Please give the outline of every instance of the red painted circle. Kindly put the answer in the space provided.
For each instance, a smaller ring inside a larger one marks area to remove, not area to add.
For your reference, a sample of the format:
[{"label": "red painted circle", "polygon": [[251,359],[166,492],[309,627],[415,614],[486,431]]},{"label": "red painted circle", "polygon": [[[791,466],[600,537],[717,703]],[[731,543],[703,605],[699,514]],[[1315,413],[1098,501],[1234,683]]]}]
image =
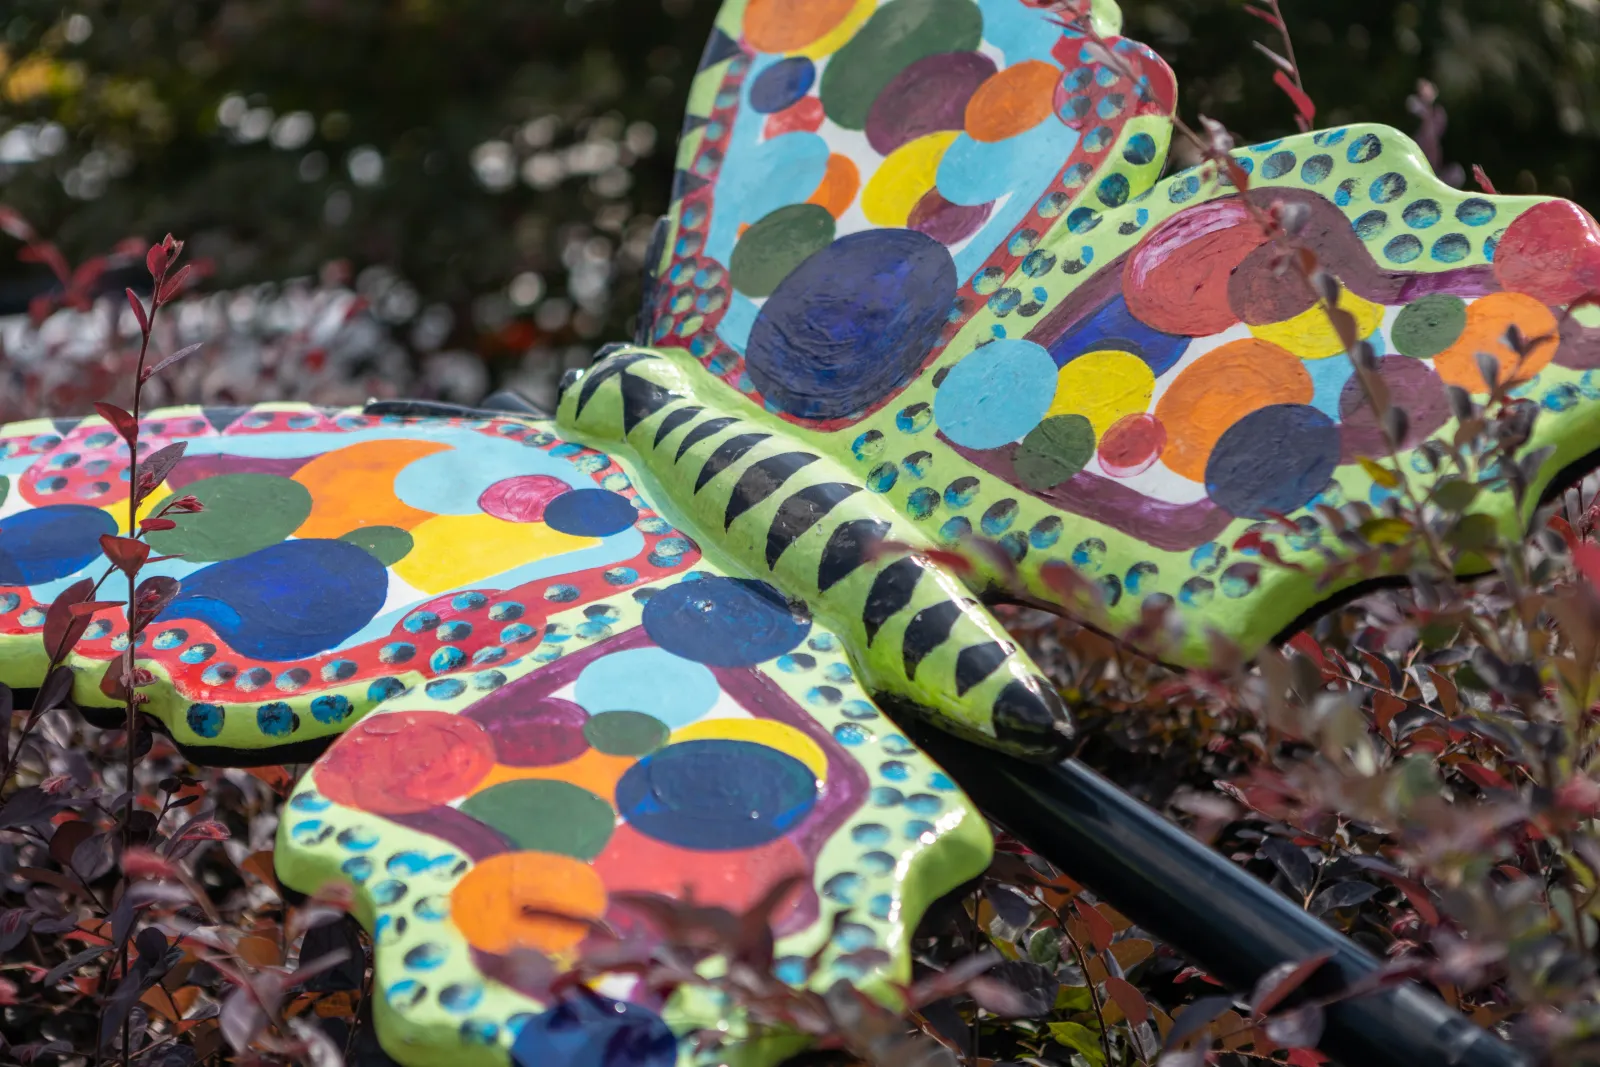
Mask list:
[{"label": "red painted circle", "polygon": [[494,747],[489,735],[474,721],[442,712],[416,711],[376,715],[360,721],[335,744],[313,772],[318,789],[334,802],[378,814],[416,814],[466,794],[495,764]]}]

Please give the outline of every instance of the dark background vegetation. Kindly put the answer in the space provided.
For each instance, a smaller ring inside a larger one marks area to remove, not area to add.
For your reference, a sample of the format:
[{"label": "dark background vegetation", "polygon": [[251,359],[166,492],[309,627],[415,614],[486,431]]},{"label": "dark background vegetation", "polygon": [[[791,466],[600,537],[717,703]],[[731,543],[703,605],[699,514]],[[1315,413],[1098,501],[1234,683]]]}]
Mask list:
[{"label": "dark background vegetation", "polygon": [[[666,208],[677,121],[718,0],[81,0],[8,0],[0,15],[0,199],[23,213],[76,261],[130,236],[188,235],[192,255],[212,263],[211,288],[314,275],[333,261],[347,261],[396,335],[418,353],[445,347],[478,352],[500,381],[548,382],[563,364],[581,363],[598,343],[626,336],[638,301],[637,275],[651,220]],[[1550,193],[1599,202],[1600,5],[1591,0],[1284,0],[1308,90],[1320,107],[1319,126],[1364,119],[1415,129],[1406,101],[1422,77],[1435,82],[1450,119],[1444,159],[1482,167],[1502,191]],[[1250,143],[1294,131],[1290,103],[1270,84],[1271,65],[1247,43],[1277,36],[1235,0],[1124,0],[1128,34],[1152,44],[1178,72],[1184,117],[1213,116]],[[43,268],[8,262],[0,263],[0,306],[16,309],[49,278]]]}]

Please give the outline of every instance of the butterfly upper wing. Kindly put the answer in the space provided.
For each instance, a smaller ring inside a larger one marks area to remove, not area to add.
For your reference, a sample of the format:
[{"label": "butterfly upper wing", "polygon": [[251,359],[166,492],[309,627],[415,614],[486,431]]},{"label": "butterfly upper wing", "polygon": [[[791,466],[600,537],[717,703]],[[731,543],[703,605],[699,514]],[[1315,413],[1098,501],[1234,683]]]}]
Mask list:
[{"label": "butterfly upper wing", "polygon": [[[1600,235],[1588,215],[1567,202],[1460,192],[1438,182],[1413,142],[1387,127],[1352,126],[1240,150],[1234,156],[1250,176],[1248,193],[1190,170],[1123,205],[1084,210],[1079,227],[1047,236],[1032,314],[993,298],[928,374],[895,400],[928,406],[926,427],[877,415],[856,428],[860,466],[933,535],[950,543],[974,534],[1001,542],[1037,598],[1061,602],[1041,567],[1066,559],[1097,593],[1071,607],[1112,633],[1127,633],[1152,605],[1174,608],[1185,632],[1179,643],[1150,647],[1178,662],[1207,663],[1213,630],[1253,651],[1352,581],[1405,573],[1401,555],[1323,579],[1351,549],[1311,509],[1359,504],[1339,521],[1358,529],[1399,486],[1361,461],[1390,458],[1384,434],[1327,314],[1264,236],[1256,213],[1285,209],[1301,228],[1297,238],[1343,286],[1339,304],[1378,353],[1386,399],[1408,414],[1399,472],[1420,495],[1447,476],[1414,451],[1426,438],[1455,432],[1445,385],[1485,394],[1477,353],[1491,353],[1508,374],[1516,358],[1503,339],[1512,324],[1537,342],[1519,373],[1541,412],[1529,448],[1552,447],[1530,474],[1532,490],[1520,515],[1506,484],[1487,472],[1473,508],[1517,529],[1554,475],[1600,447],[1588,402],[1596,398],[1597,335],[1561,310],[1600,282]],[[1369,527],[1378,544],[1406,532]]]},{"label": "butterfly upper wing", "polygon": [[[196,759],[277,762],[314,751],[371,708],[446,671],[474,667],[487,685],[503,660],[549,657],[569,630],[604,624],[585,613],[619,591],[692,567],[699,550],[638,502],[630,480],[608,456],[561,441],[546,429],[513,419],[421,420],[267,404],[253,409],[174,409],[155,413],[141,424],[142,455],[181,441],[186,453],[140,510],[145,517],[185,494],[205,505],[199,514],[175,514],[177,528],[147,535],[154,553],[178,557],[149,565],[142,574],[178,578],[180,590],[147,633],[139,662],[159,676],[145,706]],[[52,601],[73,583],[105,573],[99,537],[127,528],[128,450],[106,423],[94,418],[0,427],[0,474],[10,485],[0,512],[0,678],[16,686],[38,686],[47,665],[42,641]],[[97,686],[104,669],[127,645],[119,607],[96,613],[67,663],[78,671],[79,704],[109,705]],[[120,601],[114,581],[97,595]]]},{"label": "butterfly upper wing", "polygon": [[[1047,234],[1070,225],[1075,205],[1098,196],[1124,202],[1154,182],[1166,152],[1175,87],[1171,73],[1154,53],[1130,40],[1110,39],[1129,78],[1094,60],[1083,34],[1063,26],[1051,9],[1014,0],[831,0],[816,3],[753,0],[724,7],[694,84],[651,307],[646,308],[649,344],[687,348],[714,376],[796,426],[835,430],[891,403],[897,391],[932,363],[1004,278],[1016,272]],[[1115,4],[1095,4],[1095,24],[1109,33],[1119,19]]]},{"label": "butterfly upper wing", "polygon": [[[1421,492],[1438,476],[1415,467],[1414,446],[1452,426],[1444,383],[1482,390],[1475,353],[1499,352],[1506,326],[1562,337],[1534,351],[1540,374],[1523,391],[1544,409],[1530,447],[1554,446],[1533,477],[1535,493],[1565,466],[1599,447],[1588,412],[1599,340],[1559,310],[1600,285],[1600,237],[1588,215],[1560,201],[1463,193],[1441,184],[1411,140],[1386,127],[1352,126],[1236,151],[1250,178],[1248,195],[1198,169],[1157,181],[1170,134],[1171,74],[1143,45],[1109,37],[1113,58],[1024,0],[899,0],[858,10],[842,2],[797,25],[768,19],[772,4],[729,5],[697,81],[651,319],[654,346],[684,348],[780,431],[839,457],[937,542],[992,538],[1008,550],[1032,599],[1059,604],[1176,662],[1207,663],[1212,629],[1254,650],[1354,579],[1323,580],[1331,564],[1307,508],[1383,501],[1360,458],[1385,455],[1384,438],[1332,329],[1306,285],[1279,271],[1253,212],[1291,203],[1306,219],[1302,238],[1345,286],[1343,305],[1378,349],[1389,397],[1410,414],[1403,472]],[[1148,607],[1174,609],[1184,632],[1175,645],[1142,624]],[[1483,492],[1473,506],[1512,527],[1519,517],[1509,492]],[[892,24],[929,49],[887,47]],[[1083,583],[1044,570],[1065,560]],[[1262,550],[1308,569],[1270,564]],[[1271,532],[1279,514],[1300,528]]]}]

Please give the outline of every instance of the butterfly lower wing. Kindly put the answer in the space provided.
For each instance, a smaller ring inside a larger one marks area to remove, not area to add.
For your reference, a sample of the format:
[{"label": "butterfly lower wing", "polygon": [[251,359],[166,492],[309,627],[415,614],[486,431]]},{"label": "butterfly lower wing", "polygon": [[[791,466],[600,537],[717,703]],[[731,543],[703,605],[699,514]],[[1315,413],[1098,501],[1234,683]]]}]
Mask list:
[{"label": "butterfly lower wing", "polygon": [[[359,916],[373,933],[378,1033],[387,1051],[403,1063],[546,1064],[589,1061],[624,1039],[646,1067],[668,1067],[676,1061],[675,1033],[743,1024],[693,997],[661,1003],[627,977],[597,982],[602,1001],[551,997],[549,980],[582,955],[594,923],[648,936],[650,916],[620,901],[623,893],[655,893],[739,912],[753,906],[788,876],[801,881],[773,912],[779,976],[824,988],[839,979],[880,996],[910,976],[910,934],[930,901],[984,870],[991,848],[987,827],[949,779],[881,714],[858,686],[842,643],[766,585],[729,576],[703,563],[618,592],[542,646],[548,657],[524,655],[497,665],[492,686],[473,670],[449,672],[395,697],[350,729],[312,768],[288,801],[280,825],[276,865],[283,882],[307,893],[335,880],[354,887]],[[771,1062],[801,1042],[783,1039],[745,1049],[753,1063]],[[821,967],[808,977],[804,960],[818,952]]]},{"label": "butterfly lower wing", "polygon": [[[177,557],[149,564],[143,574],[177,578],[180,591],[145,633],[138,664],[157,675],[144,706],[200,762],[269,763],[309,758],[368,711],[405,690],[494,684],[502,661],[552,656],[569,636],[607,625],[601,605],[627,590],[694,565],[699,549],[638,502],[630,480],[608,456],[558,439],[540,424],[514,419],[405,419],[284,404],[248,409],[175,409],[154,413],[141,426],[142,454],[181,442],[187,451],[139,512],[150,516],[178,497],[191,494],[205,505],[200,513],[171,512],[177,528],[147,535],[154,553]],[[107,572],[98,537],[127,528],[127,448],[101,419],[0,428],[0,474],[10,487],[0,508],[0,680],[22,687],[39,685],[48,664],[43,638],[52,601],[72,584]],[[77,671],[76,697],[87,708],[114,703],[98,691],[101,675],[127,646],[120,607],[95,613],[67,663]],[[97,594],[103,600],[125,600],[120,574]]]}]

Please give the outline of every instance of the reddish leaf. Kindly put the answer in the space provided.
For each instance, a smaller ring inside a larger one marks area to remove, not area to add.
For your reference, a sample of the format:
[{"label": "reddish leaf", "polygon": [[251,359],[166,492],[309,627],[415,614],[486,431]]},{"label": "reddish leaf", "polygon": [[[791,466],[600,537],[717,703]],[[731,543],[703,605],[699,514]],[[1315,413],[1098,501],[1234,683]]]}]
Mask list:
[{"label": "reddish leaf", "polygon": [[140,300],[131,288],[127,288],[125,292],[127,300],[134,314],[142,334],[149,334],[149,318]]},{"label": "reddish leaf", "polygon": [[1281,33],[1286,29],[1283,22],[1268,10],[1247,3],[1245,8],[1247,12],[1271,25]]},{"label": "reddish leaf", "polygon": [[144,579],[137,587],[135,593],[135,604],[140,620],[147,620],[159,615],[177,594],[181,587],[179,581],[171,577],[158,575]]},{"label": "reddish leaf", "polygon": [[1374,697],[1374,717],[1377,730],[1383,736],[1393,741],[1392,720],[1407,707],[1406,701],[1387,693],[1377,693]]},{"label": "reddish leaf", "polygon": [[1112,923],[1095,907],[1088,905],[1081,898],[1074,901],[1074,908],[1088,929],[1091,942],[1096,951],[1104,951],[1110,945],[1115,933]]},{"label": "reddish leaf", "polygon": [[62,705],[68,698],[74,686],[75,676],[70,667],[58,666],[47,677],[35,698],[34,705],[34,714],[39,714]]},{"label": "reddish leaf", "polygon": [[1105,988],[1111,998],[1134,1025],[1143,1024],[1149,1017],[1149,1008],[1141,992],[1134,986],[1123,978],[1111,976],[1105,980]]},{"label": "reddish leaf", "polygon": [[226,840],[231,838],[231,833],[225,825],[215,820],[208,819],[190,823],[183,828],[178,835],[178,840]]},{"label": "reddish leaf", "polygon": [[71,606],[70,613],[75,617],[89,617],[99,611],[123,606],[125,601],[85,601]]},{"label": "reddish leaf", "polygon": [[120,570],[131,577],[142,567],[150,552],[150,545],[135,538],[106,534],[100,536],[100,543],[107,558]]},{"label": "reddish leaf", "polygon": [[47,611],[43,634],[46,654],[53,663],[62,660],[75,646],[89,624],[89,618],[76,616],[72,610],[75,605],[86,602],[93,593],[95,582],[86,578],[75,583],[57,595]]},{"label": "reddish leaf", "polygon": [[1316,109],[1314,101],[1281,69],[1274,72],[1274,82],[1288,95],[1295,106],[1299,116],[1306,124],[1306,129],[1315,121]]},{"label": "reddish leaf", "polygon": [[1498,195],[1496,188],[1481,166],[1473,163],[1472,170],[1473,177],[1480,190],[1490,195]]},{"label": "reddish leaf", "polygon": [[1289,961],[1275,966],[1258,980],[1250,1001],[1252,1011],[1257,1015],[1265,1015],[1289,996],[1327,962],[1333,954],[1332,950],[1325,950],[1299,962]]},{"label": "reddish leaf", "polygon": [[19,213],[10,208],[0,205],[0,231],[20,241],[27,242],[33,240],[36,236],[31,226]]},{"label": "reddish leaf", "polygon": [[1511,783],[1497,772],[1480,764],[1468,761],[1464,761],[1453,768],[1476,785],[1485,790],[1494,791],[1508,790],[1512,788]]},{"label": "reddish leaf", "polygon": [[187,441],[177,441],[163,447],[144,459],[139,463],[136,490],[140,499],[147,496],[163,483],[172,470],[183,457],[187,445]]},{"label": "reddish leaf", "polygon": [[178,524],[174,520],[160,517],[144,518],[139,523],[142,532],[174,530]]},{"label": "reddish leaf", "polygon": [[168,265],[168,258],[166,249],[160,244],[150,246],[146,254],[146,263],[147,269],[153,278],[160,279],[164,274]]},{"label": "reddish leaf", "polygon": [[146,369],[142,374],[145,380],[175,364],[201,348],[204,342],[197,342],[183,348],[161,360],[152,367]]},{"label": "reddish leaf", "polygon": [[138,423],[130,413],[116,405],[105,402],[95,402],[94,408],[116,431],[121,437],[131,445],[137,439]]},{"label": "reddish leaf", "polygon": [[168,303],[182,291],[192,271],[192,265],[185,265],[161,286],[158,303],[163,305]]}]

